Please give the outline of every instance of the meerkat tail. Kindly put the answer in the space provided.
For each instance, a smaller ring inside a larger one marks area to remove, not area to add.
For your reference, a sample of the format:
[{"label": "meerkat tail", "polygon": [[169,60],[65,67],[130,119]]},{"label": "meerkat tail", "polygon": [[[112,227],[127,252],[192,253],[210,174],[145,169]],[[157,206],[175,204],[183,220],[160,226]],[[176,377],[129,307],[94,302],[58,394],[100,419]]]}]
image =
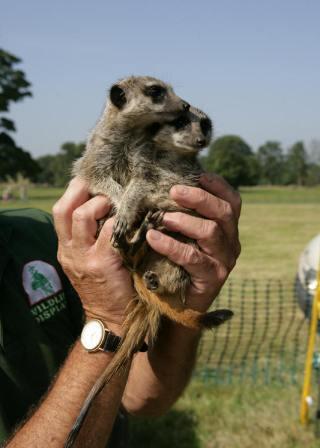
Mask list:
[{"label": "meerkat tail", "polygon": [[169,303],[161,299],[158,295],[151,291],[146,287],[142,278],[137,273],[133,273],[134,286],[141,299],[152,306],[157,308],[160,314],[163,314],[172,320],[177,322],[189,328],[198,330],[201,329],[208,329],[216,327],[222,324],[227,320],[231,319],[233,315],[232,311],[227,309],[215,310],[207,313],[203,313],[189,309],[181,309],[181,310],[171,307]]},{"label": "meerkat tail", "polygon": [[149,309],[148,304],[138,300],[133,300],[129,312],[123,325],[124,333],[121,344],[112,361],[98,379],[90,391],[71,430],[65,443],[64,448],[71,448],[83,424],[85,418],[94,400],[104,387],[114,376],[121,369],[125,369],[129,366],[129,362],[134,354],[139,350],[148,332],[150,333],[150,344],[152,343],[159,325],[160,317],[158,310]]}]

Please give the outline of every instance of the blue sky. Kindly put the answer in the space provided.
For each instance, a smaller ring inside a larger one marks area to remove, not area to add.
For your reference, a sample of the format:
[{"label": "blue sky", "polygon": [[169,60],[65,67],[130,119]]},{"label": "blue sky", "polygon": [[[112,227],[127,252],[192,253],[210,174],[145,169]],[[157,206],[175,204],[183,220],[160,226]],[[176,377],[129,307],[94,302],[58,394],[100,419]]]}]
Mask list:
[{"label": "blue sky", "polygon": [[279,140],[285,147],[301,139],[307,143],[312,139],[320,139],[320,2],[288,0],[252,1],[189,1],[165,0],[156,2],[143,0],[121,1],[84,0],[52,1],[29,0],[25,1],[11,0],[1,4],[0,46],[23,59],[22,68],[31,82],[34,96],[12,106],[10,116],[15,120],[18,130],[15,139],[19,145],[37,155],[57,152],[62,142],[84,140],[94,125],[103,107],[107,90],[114,81],[129,74],[150,74],[170,82],[180,96],[209,113],[215,124],[216,137],[229,133],[241,135],[254,149],[268,139]]}]

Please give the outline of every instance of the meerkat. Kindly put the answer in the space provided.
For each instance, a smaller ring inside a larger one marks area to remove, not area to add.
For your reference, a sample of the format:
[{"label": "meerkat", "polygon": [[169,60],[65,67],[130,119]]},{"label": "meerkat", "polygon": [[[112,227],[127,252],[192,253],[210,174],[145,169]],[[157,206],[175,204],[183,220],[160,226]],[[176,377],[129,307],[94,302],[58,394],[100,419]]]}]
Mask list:
[{"label": "meerkat", "polygon": [[162,81],[148,76],[142,77],[132,76],[121,80],[110,88],[109,100],[98,122],[88,140],[85,152],[82,157],[78,159],[74,165],[72,174],[79,176],[88,182],[91,194],[103,194],[108,196],[112,202],[115,211],[119,210],[124,190],[130,180],[134,164],[134,160],[139,156],[140,148],[144,148],[148,141],[149,135],[148,126],[155,122],[162,123],[175,118],[182,112],[189,108],[189,104],[175,94],[172,87]]},{"label": "meerkat", "polygon": [[[141,136],[137,147],[140,153],[136,159],[132,153],[130,169],[125,168],[130,177],[127,187],[124,179],[117,179],[124,190],[120,194],[120,203],[116,203],[116,219],[113,235],[113,243],[124,256],[133,274],[134,284],[139,297],[131,301],[124,325],[124,336],[123,341],[112,362],[99,378],[90,392],[70,433],[65,447],[71,447],[93,400],[118,369],[126,365],[142,343],[148,333],[151,341],[155,338],[159,327],[161,314],[192,328],[211,327],[219,325],[232,316],[232,312],[228,310],[218,310],[204,314],[191,310],[185,309],[184,302],[185,294],[191,278],[184,270],[153,251],[144,242],[147,229],[161,225],[159,211],[182,209],[173,201],[169,199],[169,190],[173,185],[180,184],[196,186],[202,170],[196,158],[198,152],[210,142],[212,128],[210,119],[202,112],[192,107],[174,119],[167,120],[163,125],[158,120],[143,130],[150,137],[151,145],[141,145]],[[174,234],[179,239],[194,244],[193,240]],[[141,249],[143,254],[136,255]],[[141,224],[141,215],[144,219]]]},{"label": "meerkat", "polygon": [[[139,167],[140,153],[146,151],[147,146],[151,145],[150,136],[153,132],[151,128],[154,123],[161,124],[174,119],[189,108],[189,104],[176,95],[171,86],[158,79],[148,76],[140,77],[132,76],[121,80],[112,86],[109,93],[109,99],[99,120],[88,140],[85,152],[74,164],[72,174],[80,177],[87,182],[92,195],[103,194],[108,196],[112,203],[113,212],[116,216],[122,213],[121,202],[125,194],[133,172]],[[87,399],[66,441],[65,447],[72,446],[92,401],[94,397],[101,389],[100,385],[105,383],[104,379],[106,375],[102,374]],[[145,333],[139,332],[136,328],[130,327],[127,332],[127,342],[135,335],[137,339],[132,343],[132,347],[122,344],[122,350],[127,353],[127,358],[131,356],[137,344],[145,337]],[[133,300],[131,306],[134,314],[140,307],[133,306],[137,303]]]}]

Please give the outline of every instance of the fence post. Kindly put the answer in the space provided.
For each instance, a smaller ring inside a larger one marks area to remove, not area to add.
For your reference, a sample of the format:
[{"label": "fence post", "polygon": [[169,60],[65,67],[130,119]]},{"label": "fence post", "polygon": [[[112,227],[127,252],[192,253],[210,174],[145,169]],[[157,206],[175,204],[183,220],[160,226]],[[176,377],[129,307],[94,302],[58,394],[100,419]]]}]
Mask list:
[{"label": "fence post", "polygon": [[311,394],[311,386],[312,366],[315,343],[319,317],[320,319],[320,268],[317,274],[317,285],[313,300],[309,334],[308,343],[307,353],[306,357],[304,378],[302,394],[301,400],[300,415],[300,420],[303,425],[307,424],[309,420],[309,408],[312,402]]}]

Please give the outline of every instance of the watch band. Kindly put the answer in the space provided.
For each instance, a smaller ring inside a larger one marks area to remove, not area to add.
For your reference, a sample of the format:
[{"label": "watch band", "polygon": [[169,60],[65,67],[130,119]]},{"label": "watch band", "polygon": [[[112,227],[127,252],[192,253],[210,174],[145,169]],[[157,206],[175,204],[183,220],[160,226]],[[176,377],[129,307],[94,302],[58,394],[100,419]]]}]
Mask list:
[{"label": "watch band", "polygon": [[101,346],[100,349],[106,352],[116,352],[121,343],[121,338],[110,331],[108,330],[106,330],[106,336],[104,342]]},{"label": "watch band", "polygon": [[[121,343],[122,339],[118,336],[113,333],[109,330],[106,329],[106,335],[104,343],[100,346],[100,350],[107,352],[116,352],[118,349]],[[140,348],[135,351],[145,352],[148,350],[148,346],[144,341]]]}]

